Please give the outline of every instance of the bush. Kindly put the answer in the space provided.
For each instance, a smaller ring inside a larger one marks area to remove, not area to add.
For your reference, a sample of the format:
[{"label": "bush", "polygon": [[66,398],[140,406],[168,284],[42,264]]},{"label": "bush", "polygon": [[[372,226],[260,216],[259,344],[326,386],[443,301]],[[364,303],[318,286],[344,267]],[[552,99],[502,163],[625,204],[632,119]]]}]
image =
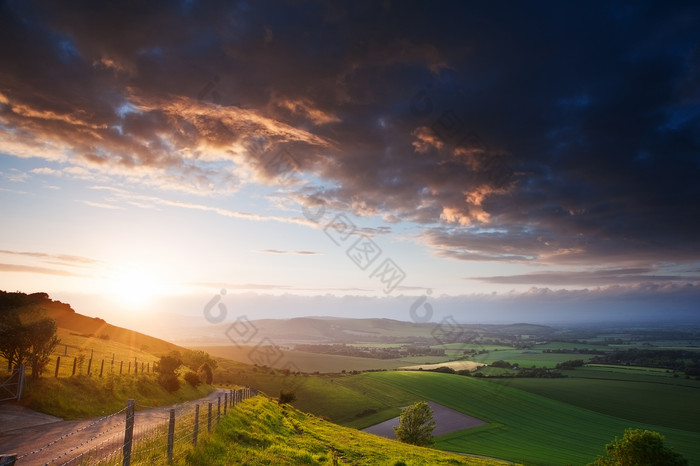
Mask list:
[{"label": "bush", "polygon": [[208,363],[203,363],[199,369],[199,377],[201,381],[207,384],[211,384],[213,381],[213,371],[211,367]]},{"label": "bush", "polygon": [[291,403],[296,400],[296,396],[295,392],[291,390],[287,391],[283,390],[280,390],[278,401],[279,404],[287,404]]},{"label": "bush", "polygon": [[187,383],[193,387],[196,387],[202,383],[200,378],[198,374],[194,372],[190,371],[189,370],[186,374],[185,372],[184,378]]},{"label": "bush", "polygon": [[158,379],[159,384],[168,392],[174,392],[180,389],[180,381],[175,374],[161,374]]},{"label": "bush", "polygon": [[649,465],[680,466],[688,465],[688,461],[681,455],[665,445],[663,435],[657,432],[638,429],[626,429],[622,439],[615,438],[613,442],[606,445],[606,456],[597,458],[591,465],[596,466],[626,466]]}]

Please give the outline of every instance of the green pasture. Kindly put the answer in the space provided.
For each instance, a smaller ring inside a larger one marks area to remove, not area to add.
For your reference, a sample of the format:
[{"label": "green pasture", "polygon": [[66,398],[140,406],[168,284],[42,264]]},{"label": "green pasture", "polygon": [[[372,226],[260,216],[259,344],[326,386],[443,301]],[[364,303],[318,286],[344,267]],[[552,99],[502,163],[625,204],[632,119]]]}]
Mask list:
[{"label": "green pasture", "polygon": [[634,381],[570,378],[548,379],[526,378],[512,378],[510,379],[495,379],[491,382],[537,394],[596,412],[635,422],[642,422],[676,429],[700,432],[700,383],[694,387]]},{"label": "green pasture", "polygon": [[[543,350],[547,349],[550,350],[587,350],[610,351],[613,349],[603,345],[597,345],[585,343],[565,342],[553,341],[542,344],[537,345],[532,349]],[[576,354],[571,354],[571,356],[576,356]]]},{"label": "green pasture", "polygon": [[367,386],[377,381],[396,386],[421,398],[431,400],[488,422],[486,426],[457,432],[436,438],[436,445],[439,449],[497,457],[527,464],[586,464],[604,452],[604,446],[616,436],[621,436],[626,428],[633,427],[657,431],[666,436],[666,442],[693,462],[700,462],[700,447],[697,433],[648,423],[637,422],[606,415],[519,389],[515,387],[474,378],[445,374],[422,372],[395,371],[363,374],[357,377],[366,379]]},{"label": "green pasture", "polygon": [[489,364],[499,360],[503,360],[513,364],[517,364],[525,368],[534,366],[541,367],[553,368],[559,363],[571,360],[580,359],[586,361],[590,359],[593,355],[575,354],[549,353],[544,353],[538,350],[525,350],[510,348],[503,350],[491,351],[485,354],[478,354],[468,358],[470,360]]},{"label": "green pasture", "polygon": [[674,373],[663,369],[626,366],[588,364],[573,371],[567,371],[563,372],[569,377],[605,379],[657,383],[696,387],[700,386],[699,381],[694,378],[686,379],[684,375],[676,373],[677,377],[674,377]]}]

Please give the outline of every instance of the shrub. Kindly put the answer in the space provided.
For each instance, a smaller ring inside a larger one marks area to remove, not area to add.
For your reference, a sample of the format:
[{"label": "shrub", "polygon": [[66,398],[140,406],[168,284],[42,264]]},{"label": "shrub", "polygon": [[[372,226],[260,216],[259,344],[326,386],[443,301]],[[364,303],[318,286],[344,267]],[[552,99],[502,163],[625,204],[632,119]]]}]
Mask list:
[{"label": "shrub", "polygon": [[159,384],[168,392],[174,392],[180,389],[180,382],[178,378],[175,374],[161,374],[158,379]]},{"label": "shrub", "polygon": [[283,390],[280,390],[278,401],[279,404],[287,404],[291,403],[296,400],[296,396],[295,392],[291,390],[287,391]]},{"label": "shrub", "polygon": [[201,381],[207,384],[211,384],[213,380],[213,371],[211,367],[208,363],[203,363],[199,369],[199,377]]},{"label": "shrub", "polygon": [[196,387],[202,383],[200,378],[198,374],[194,372],[190,371],[189,370],[186,374],[185,372],[184,378],[187,383],[193,387]]}]

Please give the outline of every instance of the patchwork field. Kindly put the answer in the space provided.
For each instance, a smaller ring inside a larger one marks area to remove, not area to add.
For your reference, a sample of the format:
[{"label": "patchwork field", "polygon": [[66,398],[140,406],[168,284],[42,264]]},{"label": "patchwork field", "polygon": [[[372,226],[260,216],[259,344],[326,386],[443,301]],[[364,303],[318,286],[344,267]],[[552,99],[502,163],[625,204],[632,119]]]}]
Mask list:
[{"label": "patchwork field", "polygon": [[[423,399],[428,399],[486,421],[489,425],[436,437],[436,447],[446,450],[490,456],[528,464],[586,464],[605,451],[603,446],[631,426],[657,431],[666,436],[667,443],[688,458],[692,464],[700,461],[700,449],[697,432],[664,426],[650,421],[655,417],[650,412],[646,422],[633,421],[594,411],[523,390],[516,387],[473,378],[444,374],[420,372],[383,372],[364,374],[357,377],[366,379],[366,385],[377,383],[392,385]],[[686,420],[676,424],[690,423],[694,418],[689,414],[680,413]],[[666,416],[661,422],[669,423]]]}]

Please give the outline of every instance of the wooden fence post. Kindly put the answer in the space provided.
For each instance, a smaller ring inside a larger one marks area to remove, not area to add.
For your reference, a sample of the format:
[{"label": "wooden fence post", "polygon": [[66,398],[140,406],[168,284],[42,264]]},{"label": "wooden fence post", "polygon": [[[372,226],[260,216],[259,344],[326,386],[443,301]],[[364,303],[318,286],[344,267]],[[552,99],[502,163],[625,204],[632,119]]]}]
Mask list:
[{"label": "wooden fence post", "polygon": [[122,375],[123,365],[123,361],[120,361],[120,364],[119,375]]},{"label": "wooden fence post", "polygon": [[227,413],[228,403],[228,394],[226,391],[224,394],[224,415],[228,414]]},{"label": "wooden fence post", "polygon": [[91,370],[92,358],[90,358],[88,362],[87,375],[90,376]]},{"label": "wooden fence post", "polygon": [[170,408],[170,415],[168,431],[168,439],[167,452],[168,462],[172,462],[173,456],[174,431],[175,427],[175,412],[174,408]]},{"label": "wooden fence post", "polygon": [[72,372],[72,376],[74,376],[76,371],[77,363],[77,357],[74,357],[74,360]]},{"label": "wooden fence post", "polygon": [[123,466],[130,466],[131,455],[132,449],[132,445],[134,421],[134,399],[129,399],[127,405],[125,430],[123,446],[122,450],[123,462]]},{"label": "wooden fence post", "polygon": [[221,409],[221,397],[219,394],[217,397],[218,402],[217,403],[217,415],[216,419],[217,425],[218,425],[220,421]]},{"label": "wooden fence post", "polygon": [[55,378],[59,377],[58,376],[59,369],[60,365],[60,361],[61,357],[59,356],[57,356],[56,363],[55,374]]},{"label": "wooden fence post", "polygon": [[212,404],[210,401],[208,404],[208,432],[211,432],[212,416]]},{"label": "wooden fence post", "polygon": [[128,376],[131,372],[131,364],[130,360],[128,366],[127,374]]},{"label": "wooden fence post", "polygon": [[100,373],[99,376],[100,378],[103,377],[104,362],[104,358],[101,363]]},{"label": "wooden fence post", "polygon": [[195,406],[194,433],[193,431],[193,446],[195,447],[197,446],[197,442],[199,426],[199,406],[197,403]]}]

